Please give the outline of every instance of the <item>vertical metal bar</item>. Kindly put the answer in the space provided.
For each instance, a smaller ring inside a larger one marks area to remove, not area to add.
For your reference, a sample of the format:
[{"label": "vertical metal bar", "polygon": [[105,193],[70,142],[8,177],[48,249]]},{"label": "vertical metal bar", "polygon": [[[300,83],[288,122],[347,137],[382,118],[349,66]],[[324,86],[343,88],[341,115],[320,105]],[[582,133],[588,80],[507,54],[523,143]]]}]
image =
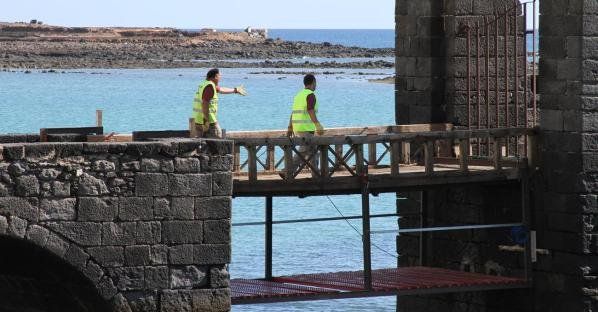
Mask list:
[{"label": "vertical metal bar", "polygon": [[252,181],[256,181],[257,179],[257,153],[256,146],[251,145],[247,147],[248,151],[248,172],[249,180]]},{"label": "vertical metal bar", "polygon": [[495,96],[496,123],[496,128],[500,128],[499,97],[499,56],[498,58],[499,50],[499,15],[497,11],[495,11],[494,21],[495,27],[495,44],[494,48],[495,62],[495,84],[494,88]]},{"label": "vertical metal bar", "polygon": [[364,162],[363,144],[356,144],[352,146],[355,152],[355,161],[356,171],[357,175],[361,176],[365,174],[366,172],[366,168]]},{"label": "vertical metal bar", "polygon": [[[485,61],[486,91],[485,95],[486,109],[486,128],[490,128],[490,105],[489,101],[490,87],[490,47],[490,26],[488,22],[488,16],[484,16],[484,22],[486,33],[486,42]],[[489,149],[488,152],[489,154]]]},{"label": "vertical metal bar", "polygon": [[285,170],[285,174],[286,180],[293,180],[294,178],[294,172],[295,170],[293,161],[293,157],[292,146],[284,146],[284,156]]},{"label": "vertical metal bar", "polygon": [[362,181],[362,231],[363,255],[364,277],[364,287],[367,291],[372,289],[371,255],[370,226],[370,215],[369,196],[368,181]]},{"label": "vertical metal bar", "polygon": [[[341,155],[342,158],[343,152],[343,146],[342,144],[338,144],[336,145],[335,146],[335,152],[337,155]],[[336,158],[335,164],[335,168],[340,167],[341,165],[342,159]]]},{"label": "vertical metal bar", "polygon": [[[419,266],[426,266],[428,263],[428,232],[423,232],[423,231],[419,233]],[[420,191],[420,228],[426,228],[428,225],[428,216],[427,214],[428,210],[427,191]]]},{"label": "vertical metal bar", "polygon": [[467,86],[467,102],[468,122],[468,129],[471,129],[472,122],[471,113],[471,33],[469,23],[467,25],[467,80],[466,78]]},{"label": "vertical metal bar", "polygon": [[410,152],[411,152],[410,146],[410,142],[406,141],[402,141],[404,142],[401,142],[401,159],[400,161],[405,164],[410,164],[411,162]]},{"label": "vertical metal bar", "polygon": [[460,169],[463,173],[468,171],[468,149],[469,151],[468,142],[470,142],[466,139],[463,139],[459,140],[459,148],[460,160],[459,158]]},{"label": "vertical metal bar", "polygon": [[[518,25],[518,10],[519,0],[513,0],[514,6],[514,22],[513,20],[514,27],[513,32],[514,30],[514,47],[513,51],[514,55],[514,89],[515,115],[515,127],[519,127],[519,82],[518,53],[519,34]],[[518,147],[517,152],[518,154]]]},{"label": "vertical metal bar", "polygon": [[[504,17],[505,21],[504,26],[504,55],[505,75],[504,79],[505,79],[504,85],[505,89],[504,91],[505,97],[505,125],[507,128],[510,127],[509,109],[509,54],[508,46],[509,36],[509,11],[507,6],[505,4],[505,10]],[[507,157],[509,154],[509,140],[507,137],[506,141],[506,145]]]},{"label": "vertical metal bar", "polygon": [[265,227],[265,280],[272,280],[272,259],[273,251],[272,246],[273,230],[272,226],[273,222],[273,200],[272,196],[266,196]]},{"label": "vertical metal bar", "polygon": [[395,177],[399,175],[399,169],[401,149],[401,142],[399,141],[394,140],[390,142],[390,149],[391,158],[390,162],[391,170],[391,176]]},{"label": "vertical metal bar", "polygon": [[499,170],[501,169],[501,165],[500,162],[502,151],[501,149],[500,138],[493,138],[494,143],[494,147],[493,164],[495,170]]},{"label": "vertical metal bar", "polygon": [[[525,23],[523,37],[524,38],[522,46],[524,58],[524,98],[523,102],[524,116],[524,127],[529,127],[528,104],[528,70],[527,47],[527,13],[528,3],[523,4],[524,15],[524,19]],[[524,138],[524,146],[523,150],[527,157],[528,139],[526,135]]]},{"label": "vertical metal bar", "polygon": [[533,126],[535,126],[537,122],[536,97],[536,0],[533,0],[533,23],[532,42],[533,46],[532,79],[532,92],[533,112]]},{"label": "vertical metal bar", "polygon": [[521,194],[522,216],[522,222],[524,226],[528,233],[524,246],[524,266],[525,278],[528,282],[531,278],[531,265],[532,267],[531,250],[530,237],[529,233],[530,229],[530,224],[529,219],[530,215],[529,206],[529,195],[527,169],[522,171],[521,186]]},{"label": "vertical metal bar", "polygon": [[[476,22],[476,82],[477,104],[477,129],[481,129],[481,87],[480,82],[481,78],[480,71],[480,63],[481,59],[480,46],[480,24],[478,19]],[[482,155],[480,150],[481,146],[479,137],[477,140],[477,156]]]}]

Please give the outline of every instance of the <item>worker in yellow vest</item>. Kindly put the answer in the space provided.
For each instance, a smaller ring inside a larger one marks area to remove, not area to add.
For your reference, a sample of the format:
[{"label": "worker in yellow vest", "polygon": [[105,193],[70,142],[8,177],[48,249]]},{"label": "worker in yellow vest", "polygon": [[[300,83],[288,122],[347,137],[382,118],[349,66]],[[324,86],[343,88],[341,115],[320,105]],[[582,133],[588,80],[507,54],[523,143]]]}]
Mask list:
[{"label": "worker in yellow vest", "polygon": [[[306,74],[303,80],[305,88],[298,92],[294,99],[291,116],[289,122],[287,133],[289,137],[293,136],[302,137],[312,137],[316,134],[321,135],[325,132],[317,117],[319,105],[315,93],[317,83],[314,74]],[[317,148],[314,146],[301,145],[298,150],[304,160],[310,159],[310,163],[314,169],[317,167]],[[293,159],[293,167],[294,169],[301,165],[300,155],[296,155]],[[282,178],[285,178],[284,173]]]},{"label": "worker in yellow vest", "polygon": [[214,68],[209,70],[206,76],[206,80],[200,84],[194,98],[193,105],[193,117],[195,121],[195,137],[212,138],[222,138],[222,131],[218,122],[217,116],[218,108],[218,94],[239,94],[245,96],[246,92],[243,86],[232,88],[221,87],[218,85],[221,78],[221,75],[218,68]]}]

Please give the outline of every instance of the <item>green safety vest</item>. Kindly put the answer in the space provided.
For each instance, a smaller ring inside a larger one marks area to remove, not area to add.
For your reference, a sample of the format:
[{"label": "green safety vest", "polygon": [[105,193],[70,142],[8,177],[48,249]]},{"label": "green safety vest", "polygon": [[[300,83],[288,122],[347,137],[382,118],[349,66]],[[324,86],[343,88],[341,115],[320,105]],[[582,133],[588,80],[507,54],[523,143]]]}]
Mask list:
[{"label": "green safety vest", "polygon": [[214,92],[213,96],[209,103],[209,123],[213,123],[217,122],[218,100],[218,94],[215,83],[209,80],[204,80],[199,86],[198,90],[195,95],[193,102],[193,118],[195,119],[195,123],[202,125],[204,119],[202,107],[202,103],[203,91],[207,86],[212,85]]},{"label": "green safety vest", "polygon": [[[307,108],[307,96],[314,93],[314,91],[307,89],[303,89],[295,96],[293,105],[292,110],[292,117],[291,117],[293,129],[294,132],[312,132],[316,130],[316,126],[311,119],[308,113]],[[316,102],[314,108],[314,112],[317,113],[319,104],[316,97]]]}]

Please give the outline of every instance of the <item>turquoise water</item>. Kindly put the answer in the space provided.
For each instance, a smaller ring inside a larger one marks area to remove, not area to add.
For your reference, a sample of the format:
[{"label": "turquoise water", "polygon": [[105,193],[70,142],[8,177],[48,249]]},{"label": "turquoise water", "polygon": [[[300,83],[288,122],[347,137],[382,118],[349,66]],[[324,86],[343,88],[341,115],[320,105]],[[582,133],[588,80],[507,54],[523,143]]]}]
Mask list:
[{"label": "turquoise water", "polygon": [[[103,109],[106,131],[128,132],[136,130],[186,129],[193,95],[207,69],[166,69],[162,70],[74,70],[70,73],[60,74],[34,72],[30,74],[0,72],[0,132],[37,132],[40,127],[75,126],[93,125],[95,109]],[[361,241],[359,235],[343,221],[274,225],[274,275],[362,269]],[[393,70],[333,69],[344,74],[318,75],[319,118],[326,127],[385,125],[394,123],[394,85],[371,83],[366,80],[391,75]],[[287,126],[292,97],[302,86],[302,75],[249,74],[257,69],[222,69],[223,86],[245,85],[250,94],[247,98],[234,95],[222,96],[219,116],[223,127],[229,130],[283,129]],[[257,278],[263,276],[264,246],[263,226],[233,228],[233,255],[230,269],[232,277]],[[234,306],[235,311],[394,311],[396,302],[394,297],[258,305]],[[322,217],[337,217],[338,213],[324,196],[304,198],[274,198],[274,220]],[[233,222],[264,221],[264,198],[238,198],[233,200]],[[331,198],[345,215],[360,215],[360,196],[335,196]],[[371,198],[372,213],[393,213],[395,209],[394,193]],[[373,235],[373,242],[384,250],[396,254],[394,234]],[[374,248],[372,261],[375,268],[394,267],[397,260]],[[396,228],[397,218],[373,219],[372,230],[391,229]],[[360,220],[350,221],[360,229]],[[378,75],[362,75],[373,72]],[[265,71],[280,69],[259,69]]]}]

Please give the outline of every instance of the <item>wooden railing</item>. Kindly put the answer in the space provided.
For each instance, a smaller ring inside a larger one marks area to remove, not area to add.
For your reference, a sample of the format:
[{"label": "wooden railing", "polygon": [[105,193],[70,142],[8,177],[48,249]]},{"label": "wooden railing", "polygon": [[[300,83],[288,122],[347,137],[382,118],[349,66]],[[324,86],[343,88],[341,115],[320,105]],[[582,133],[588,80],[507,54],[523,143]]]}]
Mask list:
[{"label": "wooden railing", "polygon": [[[227,135],[227,139],[232,139],[235,143],[233,173],[238,177],[246,177],[250,181],[265,179],[272,180],[272,175],[279,175],[288,182],[298,178],[309,178],[325,180],[341,175],[358,177],[368,174],[387,174],[397,177],[401,172],[401,167],[407,165],[421,168],[424,175],[434,175],[438,165],[453,165],[456,172],[467,173],[470,166],[484,166],[489,170],[502,170],[503,166],[520,166],[535,161],[535,147],[534,130],[527,128],[510,128],[463,130],[452,130],[452,125],[441,125],[419,125],[329,129],[323,136],[303,137],[287,137],[285,131],[266,131],[232,132]],[[471,149],[472,141],[485,147],[486,154],[480,155]],[[507,142],[517,142],[521,146],[514,152],[506,153]],[[301,153],[300,148],[307,145],[312,151]]]}]

